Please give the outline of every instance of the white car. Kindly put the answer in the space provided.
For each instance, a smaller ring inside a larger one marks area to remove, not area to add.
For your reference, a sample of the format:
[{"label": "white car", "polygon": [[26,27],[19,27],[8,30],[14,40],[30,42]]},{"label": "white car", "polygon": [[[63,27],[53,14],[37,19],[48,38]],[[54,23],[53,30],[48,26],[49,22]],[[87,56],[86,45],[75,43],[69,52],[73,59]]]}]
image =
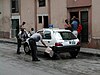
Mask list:
[{"label": "white car", "polygon": [[[78,54],[80,50],[80,42],[78,38],[76,38],[76,36],[69,30],[62,29],[56,28],[45,28],[37,31],[40,33],[41,33],[43,40],[48,46],[52,48],[53,54],[54,57],[55,55],[56,54],[68,52],[70,53],[71,57],[75,58]],[[25,53],[29,53],[29,50],[28,49],[30,48],[26,47],[25,47],[24,51],[25,49]],[[39,47],[43,47],[44,46],[40,43],[42,42],[38,42],[37,44]],[[45,52],[44,52],[44,53],[48,54]],[[45,51],[44,49],[43,51]]]}]

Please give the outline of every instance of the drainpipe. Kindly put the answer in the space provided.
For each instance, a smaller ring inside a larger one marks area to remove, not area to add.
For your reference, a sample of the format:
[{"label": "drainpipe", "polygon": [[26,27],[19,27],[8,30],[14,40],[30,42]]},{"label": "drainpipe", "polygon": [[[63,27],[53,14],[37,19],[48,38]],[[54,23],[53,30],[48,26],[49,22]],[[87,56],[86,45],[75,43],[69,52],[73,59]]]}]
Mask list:
[{"label": "drainpipe", "polygon": [[49,24],[51,24],[51,0],[48,0],[48,18],[49,22],[48,20]]},{"label": "drainpipe", "polygon": [[34,18],[35,22],[35,33],[37,30],[37,0],[34,1],[35,6],[34,8],[35,16],[35,20]]}]

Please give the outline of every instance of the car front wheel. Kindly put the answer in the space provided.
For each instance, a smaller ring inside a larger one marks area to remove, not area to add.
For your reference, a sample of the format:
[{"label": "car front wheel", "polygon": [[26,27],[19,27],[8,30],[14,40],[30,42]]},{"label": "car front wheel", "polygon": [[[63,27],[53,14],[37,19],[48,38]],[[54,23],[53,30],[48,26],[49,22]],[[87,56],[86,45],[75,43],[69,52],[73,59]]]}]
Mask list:
[{"label": "car front wheel", "polygon": [[31,52],[31,51],[28,44],[26,42],[24,45],[24,52],[29,55]]}]

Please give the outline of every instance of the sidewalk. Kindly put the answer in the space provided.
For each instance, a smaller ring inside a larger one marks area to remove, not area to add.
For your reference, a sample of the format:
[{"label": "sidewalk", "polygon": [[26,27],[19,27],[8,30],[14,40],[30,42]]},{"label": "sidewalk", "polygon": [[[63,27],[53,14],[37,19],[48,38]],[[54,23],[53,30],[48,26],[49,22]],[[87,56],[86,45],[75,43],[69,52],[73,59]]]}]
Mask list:
[{"label": "sidewalk", "polygon": [[6,39],[0,38],[0,43],[10,43],[17,44],[17,39]]},{"label": "sidewalk", "polygon": [[[100,56],[100,49],[96,49],[88,48],[82,48],[81,46],[80,53],[89,54],[93,55]],[[8,43],[17,44],[17,40],[15,39],[0,39],[0,43]]]}]

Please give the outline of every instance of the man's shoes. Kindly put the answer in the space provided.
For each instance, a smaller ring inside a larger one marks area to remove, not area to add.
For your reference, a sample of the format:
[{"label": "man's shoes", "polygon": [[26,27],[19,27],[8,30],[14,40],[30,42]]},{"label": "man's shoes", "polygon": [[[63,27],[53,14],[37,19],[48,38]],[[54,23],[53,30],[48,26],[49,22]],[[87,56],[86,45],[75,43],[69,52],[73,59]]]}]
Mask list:
[{"label": "man's shoes", "polygon": [[34,59],[31,61],[41,61],[38,59]]},{"label": "man's shoes", "polygon": [[17,54],[21,54],[21,52],[17,52]]}]

